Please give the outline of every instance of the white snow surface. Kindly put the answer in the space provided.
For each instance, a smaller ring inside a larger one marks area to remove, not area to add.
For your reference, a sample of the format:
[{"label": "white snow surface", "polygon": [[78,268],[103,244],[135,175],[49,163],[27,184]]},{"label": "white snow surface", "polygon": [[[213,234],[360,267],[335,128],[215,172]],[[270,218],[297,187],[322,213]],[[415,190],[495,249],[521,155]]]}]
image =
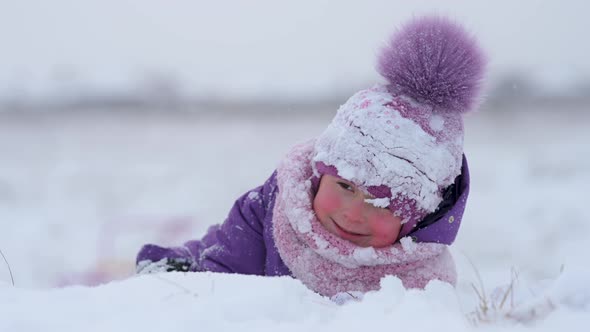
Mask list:
[{"label": "white snow surface", "polygon": [[[440,328],[441,324],[450,331],[468,331],[479,325],[489,325],[486,330],[499,331],[508,330],[507,325],[515,320],[520,324],[534,326],[536,331],[551,331],[558,326],[569,331],[581,331],[590,320],[590,288],[587,281],[590,276],[589,269],[572,276],[566,273],[536,296],[524,298],[506,313],[497,310],[501,324],[494,325],[481,321],[473,322],[473,312],[465,312],[463,294],[458,294],[450,285],[436,281],[430,283],[425,290],[405,290],[399,279],[392,277],[383,278],[381,291],[364,294],[350,294],[350,299],[336,295],[334,302],[311,291],[298,281],[289,277],[268,277],[207,273],[169,273],[139,276],[97,287],[72,287],[43,291],[14,288],[6,284],[0,284],[1,331],[180,331],[209,330],[220,331],[277,331],[340,331],[377,330],[387,327],[403,330],[425,331]],[[550,312],[538,315],[552,315],[547,319],[530,318],[531,311],[545,308],[550,301]],[[511,318],[510,313],[522,315]]]},{"label": "white snow surface", "polygon": [[[174,245],[201,236],[210,225],[223,220],[236,197],[261,184],[273,171],[279,159],[295,144],[321,133],[331,118],[327,117],[280,119],[248,117],[206,118],[167,114],[134,115],[130,113],[77,115],[0,115],[0,249],[9,261],[17,287],[12,286],[6,265],[0,259],[0,331],[129,331],[194,330],[201,327],[219,330],[324,330],[395,329],[465,331],[479,329],[498,331],[586,331],[590,321],[587,258],[590,240],[590,211],[587,207],[587,185],[590,181],[590,114],[566,112],[548,112],[535,110],[477,113],[466,120],[465,148],[471,172],[472,188],[459,235],[452,249],[460,276],[456,289],[435,281],[424,291],[405,291],[395,278],[386,279],[382,291],[369,294],[359,302],[346,293],[336,299],[341,305],[312,293],[296,280],[232,275],[170,273],[133,277],[135,255],[143,243]],[[489,303],[498,305],[512,279],[513,268],[519,276],[508,306],[477,316],[480,301],[473,288],[484,289]],[[58,288],[63,285],[101,285],[97,287],[73,286]]]},{"label": "white snow surface", "polygon": [[376,207],[380,208],[384,208],[388,207],[391,201],[391,199],[386,197],[384,198],[371,198],[365,199],[365,202],[371,204]]}]

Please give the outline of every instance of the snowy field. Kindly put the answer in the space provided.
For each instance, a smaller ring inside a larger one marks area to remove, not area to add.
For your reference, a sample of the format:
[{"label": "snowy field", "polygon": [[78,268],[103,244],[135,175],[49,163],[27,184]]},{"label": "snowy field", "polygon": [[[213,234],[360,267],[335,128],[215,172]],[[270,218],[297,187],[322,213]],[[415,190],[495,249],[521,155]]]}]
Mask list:
[{"label": "snowy field", "polygon": [[[563,329],[583,331],[590,322],[590,293],[587,255],[590,251],[590,212],[587,193],[590,182],[590,112],[578,110],[512,112],[508,110],[480,112],[469,117],[466,124],[466,150],[472,177],[472,189],[463,224],[453,248],[460,275],[457,290],[435,282],[424,292],[404,292],[396,279],[387,279],[383,291],[366,296],[363,301],[340,306],[313,293],[289,278],[262,278],[206,274],[192,275],[173,274],[132,278],[135,254],[143,243],[176,244],[200,236],[210,224],[222,222],[235,197],[265,180],[291,145],[319,134],[331,118],[331,114],[275,116],[248,115],[220,116],[115,113],[32,115],[0,114],[0,249],[9,261],[17,288],[12,288],[8,268],[0,259],[0,331],[63,331],[194,330],[195,325],[216,330],[242,329],[249,330],[357,330],[361,328],[408,328],[423,330],[446,326],[455,331],[471,330],[470,314],[477,310],[479,301],[472,284],[490,294],[492,289],[516,279],[537,301],[532,307],[540,318],[548,307],[557,311],[532,326],[548,331]],[[481,326],[501,330],[521,329],[521,325],[504,322]],[[73,287],[54,289],[66,285],[94,285],[108,283],[97,288]],[[537,300],[542,294],[553,294],[552,301]],[[541,282],[546,279],[557,280],[556,284]],[[474,272],[481,274],[483,287]]]}]

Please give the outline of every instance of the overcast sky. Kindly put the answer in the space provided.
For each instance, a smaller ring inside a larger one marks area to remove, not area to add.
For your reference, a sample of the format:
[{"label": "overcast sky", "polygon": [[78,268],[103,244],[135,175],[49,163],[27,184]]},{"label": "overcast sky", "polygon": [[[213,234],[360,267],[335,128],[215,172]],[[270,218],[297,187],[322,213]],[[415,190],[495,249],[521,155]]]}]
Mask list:
[{"label": "overcast sky", "polygon": [[256,0],[245,1],[209,0],[164,1],[146,0],[50,0],[0,0],[0,96],[25,90],[28,94],[61,92],[77,85],[95,86],[108,90],[124,89],[155,76],[174,76],[187,94],[211,94],[248,97],[264,94],[279,94],[287,96],[314,95],[349,87],[362,87],[380,79],[374,70],[375,54],[396,26],[413,16],[428,13],[446,14],[462,23],[477,36],[491,59],[490,73],[492,78],[511,70],[532,74],[541,81],[555,85],[590,76],[589,9],[588,1],[390,1],[380,0],[346,1],[300,0],[296,1]]}]

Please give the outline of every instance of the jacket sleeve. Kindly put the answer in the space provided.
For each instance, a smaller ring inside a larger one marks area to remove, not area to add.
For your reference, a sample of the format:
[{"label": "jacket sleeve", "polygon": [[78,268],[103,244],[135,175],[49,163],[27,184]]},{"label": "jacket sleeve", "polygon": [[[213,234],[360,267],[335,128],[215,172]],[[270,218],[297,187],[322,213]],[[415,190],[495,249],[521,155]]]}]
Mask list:
[{"label": "jacket sleeve", "polygon": [[143,246],[138,255],[136,261],[137,273],[146,273],[166,271],[205,271],[263,275],[265,270],[266,250],[263,233],[264,227],[263,223],[268,212],[272,207],[276,190],[276,171],[263,185],[247,192],[237,199],[223,224],[211,226],[202,239],[188,241],[183,246],[166,248],[151,244]]}]

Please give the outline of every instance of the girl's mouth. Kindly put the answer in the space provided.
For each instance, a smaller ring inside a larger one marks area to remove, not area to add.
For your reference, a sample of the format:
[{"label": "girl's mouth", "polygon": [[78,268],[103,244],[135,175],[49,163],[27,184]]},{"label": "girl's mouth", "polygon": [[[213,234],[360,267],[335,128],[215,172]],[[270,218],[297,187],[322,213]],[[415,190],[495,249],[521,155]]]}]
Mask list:
[{"label": "girl's mouth", "polygon": [[344,235],[349,237],[352,236],[357,237],[362,236],[366,236],[366,234],[362,234],[350,231],[346,229],[341,226],[332,218],[330,218],[334,225],[340,236]]}]

